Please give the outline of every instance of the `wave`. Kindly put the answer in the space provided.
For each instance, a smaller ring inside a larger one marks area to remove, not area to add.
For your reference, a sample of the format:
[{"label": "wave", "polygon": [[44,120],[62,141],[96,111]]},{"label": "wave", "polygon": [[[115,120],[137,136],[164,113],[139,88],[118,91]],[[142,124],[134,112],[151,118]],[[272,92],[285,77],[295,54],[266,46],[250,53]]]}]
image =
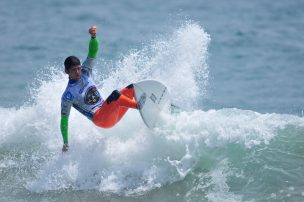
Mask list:
[{"label": "wave", "polygon": [[[237,108],[202,111],[196,101],[201,96],[205,96],[209,72],[207,63],[209,36],[198,23],[188,22],[179,28],[168,38],[163,37],[140,50],[133,50],[112,66],[106,63],[99,63],[104,68],[115,69],[108,74],[104,74],[97,68],[95,77],[104,97],[113,90],[143,79],[157,79],[167,85],[174,103],[184,108],[181,112],[173,114],[163,113],[157,129],[150,130],[145,127],[138,112],[131,109],[117,126],[109,130],[96,127],[91,122],[74,110],[71,111],[69,128],[70,150],[65,154],[61,153],[62,140],[59,129],[61,94],[66,86],[67,78],[58,67],[49,67],[46,74],[49,79],[41,78],[36,88],[31,89],[31,102],[19,108],[0,108],[2,124],[0,132],[0,144],[3,150],[0,160],[0,168],[23,167],[25,170],[19,182],[30,192],[42,192],[56,190],[94,190],[125,195],[141,195],[149,191],[177,183],[186,187],[185,200],[230,200],[239,201],[244,199],[244,193],[230,191],[232,186],[236,189],[241,185],[246,185],[249,191],[257,183],[260,189],[264,188],[256,177],[263,172],[250,172],[250,166],[261,168],[260,161],[266,161],[265,165],[270,165],[273,150],[279,150],[281,141],[290,133],[299,141],[303,141],[303,133],[304,119],[293,115],[275,114],[261,114],[253,111],[236,109]],[[292,151],[288,148],[289,153],[284,153],[273,159],[278,165],[276,169],[285,164],[279,157],[301,156],[301,151]],[[300,173],[281,170],[289,178],[299,177]],[[291,140],[286,139],[287,148],[295,143]],[[273,177],[276,171],[269,167],[269,175]],[[300,164],[304,159],[300,157]],[[295,181],[295,188],[299,181]],[[14,150],[9,149],[14,145]]]}]

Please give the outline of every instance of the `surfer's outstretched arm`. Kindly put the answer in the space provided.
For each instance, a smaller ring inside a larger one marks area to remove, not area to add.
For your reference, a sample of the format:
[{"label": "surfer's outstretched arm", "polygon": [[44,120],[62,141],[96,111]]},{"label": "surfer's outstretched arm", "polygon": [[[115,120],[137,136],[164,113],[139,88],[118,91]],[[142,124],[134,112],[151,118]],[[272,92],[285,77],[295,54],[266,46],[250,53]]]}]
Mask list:
[{"label": "surfer's outstretched arm", "polygon": [[82,66],[83,70],[87,71],[91,76],[92,72],[92,71],[94,63],[94,59],[96,58],[99,48],[99,42],[97,36],[97,30],[96,26],[92,26],[89,30],[90,36],[91,34],[91,39],[89,43],[89,48],[88,55],[86,59],[83,63]]},{"label": "surfer's outstretched arm", "polygon": [[69,116],[72,104],[72,99],[71,101],[70,94],[68,93],[64,93],[61,100],[61,113],[60,130],[62,135],[63,141],[63,146],[62,151],[65,152],[68,150],[68,124]]},{"label": "surfer's outstretched arm", "polygon": [[69,146],[68,145],[68,116],[62,115],[61,117],[61,121],[60,126],[61,132],[63,139],[64,144],[63,145],[62,151],[65,152],[67,151]]}]

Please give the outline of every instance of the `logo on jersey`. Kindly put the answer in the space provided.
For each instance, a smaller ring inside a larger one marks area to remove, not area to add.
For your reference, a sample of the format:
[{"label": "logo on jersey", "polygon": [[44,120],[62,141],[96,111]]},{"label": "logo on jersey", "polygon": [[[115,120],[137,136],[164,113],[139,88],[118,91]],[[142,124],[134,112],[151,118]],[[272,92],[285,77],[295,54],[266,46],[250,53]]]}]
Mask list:
[{"label": "logo on jersey", "polygon": [[86,104],[91,105],[93,105],[99,102],[101,99],[100,95],[96,87],[94,86],[93,86],[89,88],[86,93],[85,96],[84,100]]},{"label": "logo on jersey", "polygon": [[68,92],[65,92],[64,96],[63,96],[65,100],[70,101],[72,101],[74,97],[73,96],[71,92],[67,91]]}]

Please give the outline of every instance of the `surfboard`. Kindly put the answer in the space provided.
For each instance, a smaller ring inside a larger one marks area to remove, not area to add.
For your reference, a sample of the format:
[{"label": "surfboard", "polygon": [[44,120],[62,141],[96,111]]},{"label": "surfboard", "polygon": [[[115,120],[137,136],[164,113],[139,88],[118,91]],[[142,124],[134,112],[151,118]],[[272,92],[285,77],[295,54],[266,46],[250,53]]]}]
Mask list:
[{"label": "surfboard", "polygon": [[140,107],[139,111],[144,122],[147,126],[149,128],[154,128],[157,121],[159,117],[160,113],[164,108],[166,106],[170,106],[170,96],[168,90],[166,86],[160,82],[155,80],[145,80],[134,84],[135,98],[135,99]]}]

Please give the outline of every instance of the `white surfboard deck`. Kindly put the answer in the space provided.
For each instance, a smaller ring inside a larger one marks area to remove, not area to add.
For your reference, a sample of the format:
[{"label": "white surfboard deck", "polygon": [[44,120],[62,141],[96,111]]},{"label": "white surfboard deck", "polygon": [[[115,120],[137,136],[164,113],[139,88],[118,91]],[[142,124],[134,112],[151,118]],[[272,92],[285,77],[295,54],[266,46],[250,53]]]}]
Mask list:
[{"label": "white surfboard deck", "polygon": [[155,125],[163,108],[170,105],[170,96],[168,90],[166,86],[160,82],[155,80],[145,80],[134,84],[135,98],[138,103],[140,102],[142,105],[141,109],[139,110],[142,118],[144,122],[147,126],[149,128],[153,128]]}]

